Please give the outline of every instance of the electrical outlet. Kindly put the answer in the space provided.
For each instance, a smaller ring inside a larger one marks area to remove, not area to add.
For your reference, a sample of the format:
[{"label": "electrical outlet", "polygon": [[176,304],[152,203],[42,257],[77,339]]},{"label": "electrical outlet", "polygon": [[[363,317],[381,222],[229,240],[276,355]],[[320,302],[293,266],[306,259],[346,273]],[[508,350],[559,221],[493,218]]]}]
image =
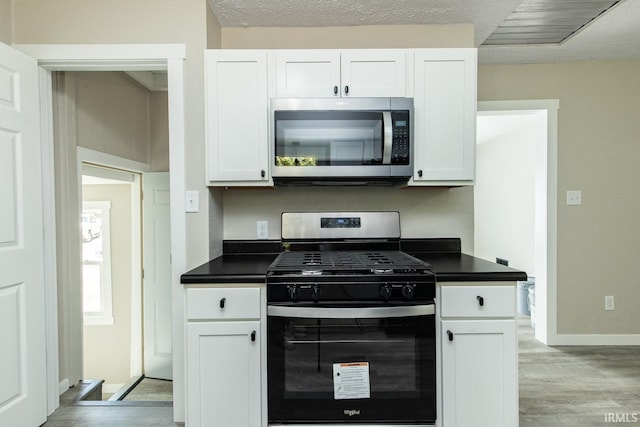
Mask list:
[{"label": "electrical outlet", "polygon": [[582,192],[579,190],[569,190],[571,191],[567,191],[567,205],[581,205],[582,203]]},{"label": "electrical outlet", "polygon": [[613,310],[615,309],[614,300],[614,296],[605,296],[605,310]]},{"label": "electrical outlet", "polygon": [[268,239],[268,221],[258,221],[256,222],[257,230],[257,239]]}]

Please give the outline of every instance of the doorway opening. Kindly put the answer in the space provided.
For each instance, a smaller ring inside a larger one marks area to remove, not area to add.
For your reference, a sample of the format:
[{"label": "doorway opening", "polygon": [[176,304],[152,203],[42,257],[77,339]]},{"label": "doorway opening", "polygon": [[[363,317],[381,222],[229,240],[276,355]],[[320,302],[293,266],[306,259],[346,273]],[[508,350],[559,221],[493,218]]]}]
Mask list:
[{"label": "doorway opening", "polygon": [[[146,386],[148,376],[164,380],[161,388],[166,392],[163,401],[172,401],[172,316],[171,293],[169,172],[151,172],[151,170],[168,171],[169,164],[168,102],[166,88],[154,90],[142,85],[128,74],[121,72],[86,71],[55,73],[54,122],[59,124],[56,144],[57,156],[55,166],[57,172],[56,195],[61,222],[65,222],[69,233],[60,233],[59,247],[69,248],[61,261],[70,280],[58,280],[59,291],[70,295],[62,301],[70,330],[77,331],[67,348],[61,348],[60,357],[68,367],[68,386],[100,383],[101,393],[90,393],[92,399],[132,399],[131,389]],[[160,227],[155,226],[152,216],[148,227],[143,221],[142,186],[156,175],[163,175],[162,188],[152,188],[150,199],[163,202],[149,209],[163,212],[167,221]],[[155,299],[147,306],[147,280],[143,280],[144,263],[154,261],[145,254],[161,254],[165,257],[150,265],[151,273],[157,273],[157,264],[165,267],[161,273],[165,280],[149,282],[149,286],[161,286],[166,299],[160,308]],[[153,237],[146,250],[143,243],[148,233]],[[147,354],[157,356],[147,365]],[[157,375],[159,365],[164,371]]]},{"label": "doorway opening", "polygon": [[81,205],[82,261],[83,347],[83,379],[102,379],[102,397],[108,398],[119,390],[133,378],[142,375],[142,344],[141,340],[142,310],[139,295],[141,291],[140,275],[141,261],[140,174],[84,163],[82,167]]},{"label": "doorway opening", "polygon": [[476,153],[476,183],[474,189],[474,255],[483,258],[494,261],[498,258],[509,261],[509,266],[525,271],[536,282],[531,302],[534,307],[534,318],[535,338],[546,344],[554,344],[556,337],[556,275],[557,161],[557,100],[541,100],[537,101],[495,101],[478,103],[478,127]]},{"label": "doorway opening", "polygon": [[[173,401],[171,327],[170,247],[169,176],[168,172],[139,173],[82,162],[82,207],[81,224],[82,242],[83,362],[82,383],[87,390],[88,400],[169,402]],[[101,387],[101,393],[89,393],[91,386]]]}]

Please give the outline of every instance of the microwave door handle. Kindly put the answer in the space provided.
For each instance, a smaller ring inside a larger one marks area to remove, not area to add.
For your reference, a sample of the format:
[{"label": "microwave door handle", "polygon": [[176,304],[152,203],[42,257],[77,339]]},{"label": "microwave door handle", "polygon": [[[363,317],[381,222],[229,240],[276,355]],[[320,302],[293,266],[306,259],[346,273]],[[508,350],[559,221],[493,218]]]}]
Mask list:
[{"label": "microwave door handle", "polygon": [[343,319],[366,318],[390,318],[432,315],[436,312],[434,304],[426,304],[424,305],[415,305],[384,307],[346,307],[342,308],[328,307],[308,307],[286,306],[275,306],[271,305],[267,307],[267,315],[272,316],[290,318],[320,318]]},{"label": "microwave door handle", "polygon": [[383,164],[391,164],[392,145],[393,139],[393,126],[392,119],[390,111],[386,111],[382,113],[383,115],[384,140],[383,143]]}]

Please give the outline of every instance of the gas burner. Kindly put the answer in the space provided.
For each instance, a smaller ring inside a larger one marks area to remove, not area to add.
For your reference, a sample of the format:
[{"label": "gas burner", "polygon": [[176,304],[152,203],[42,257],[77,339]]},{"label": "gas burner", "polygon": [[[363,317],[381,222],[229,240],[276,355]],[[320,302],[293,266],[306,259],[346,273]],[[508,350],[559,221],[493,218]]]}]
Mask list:
[{"label": "gas burner", "polygon": [[416,271],[431,269],[429,265],[400,251],[379,251],[375,252],[367,251],[292,251],[281,253],[270,267],[270,271],[291,274],[297,273],[305,276],[332,273],[350,274],[357,271],[362,274],[390,274],[395,272]]}]

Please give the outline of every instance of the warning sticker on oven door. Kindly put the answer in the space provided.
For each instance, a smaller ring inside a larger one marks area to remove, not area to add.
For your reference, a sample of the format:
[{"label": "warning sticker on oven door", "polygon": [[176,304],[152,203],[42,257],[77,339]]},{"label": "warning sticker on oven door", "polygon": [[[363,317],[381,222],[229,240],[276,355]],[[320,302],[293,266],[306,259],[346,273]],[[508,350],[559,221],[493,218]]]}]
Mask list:
[{"label": "warning sticker on oven door", "polygon": [[333,363],[334,392],[334,400],[351,399],[359,399],[370,398],[370,387],[369,362],[352,362],[348,363]]}]

